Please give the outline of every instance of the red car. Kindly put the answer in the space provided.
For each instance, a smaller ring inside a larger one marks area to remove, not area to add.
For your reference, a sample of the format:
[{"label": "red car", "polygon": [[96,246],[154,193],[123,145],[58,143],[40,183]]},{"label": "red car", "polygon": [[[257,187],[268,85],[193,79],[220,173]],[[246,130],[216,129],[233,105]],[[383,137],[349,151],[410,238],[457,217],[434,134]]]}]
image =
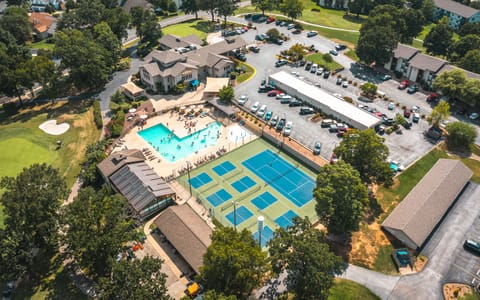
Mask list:
[{"label": "red car", "polygon": [[268,17],[266,21],[267,24],[274,22],[275,22],[275,18],[273,17]]},{"label": "red car", "polygon": [[278,90],[272,90],[268,92],[267,95],[267,96],[272,97],[274,97],[283,92],[280,91]]},{"label": "red car", "polygon": [[406,89],[409,85],[409,84],[408,80],[402,80],[399,86],[398,85],[398,89],[402,90]]},{"label": "red car", "polygon": [[439,100],[440,99],[440,95],[439,95],[435,93],[431,93],[427,98],[426,101],[429,102],[434,102]]},{"label": "red car", "polygon": [[409,118],[411,114],[411,110],[409,108],[405,108],[404,112],[404,116],[405,118]]}]

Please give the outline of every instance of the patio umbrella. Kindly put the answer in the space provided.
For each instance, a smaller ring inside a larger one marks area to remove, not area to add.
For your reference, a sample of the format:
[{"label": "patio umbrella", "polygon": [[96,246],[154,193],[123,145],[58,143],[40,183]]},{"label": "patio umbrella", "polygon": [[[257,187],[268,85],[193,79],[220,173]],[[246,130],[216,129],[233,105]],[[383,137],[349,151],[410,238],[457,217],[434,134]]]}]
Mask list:
[{"label": "patio umbrella", "polygon": [[136,111],[136,109],[135,108],[131,108],[130,110],[129,108],[129,113],[135,113]]},{"label": "patio umbrella", "polygon": [[140,115],[140,119],[144,119],[143,120],[148,118],[148,115],[144,114],[142,115]]}]

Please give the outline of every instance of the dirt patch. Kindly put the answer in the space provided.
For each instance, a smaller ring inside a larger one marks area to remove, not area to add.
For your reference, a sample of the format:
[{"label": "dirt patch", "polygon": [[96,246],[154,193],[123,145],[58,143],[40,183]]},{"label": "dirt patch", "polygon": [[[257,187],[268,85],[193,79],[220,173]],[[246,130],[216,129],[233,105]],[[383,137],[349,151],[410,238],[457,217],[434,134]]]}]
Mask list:
[{"label": "dirt patch", "polygon": [[443,286],[443,291],[444,299],[448,300],[452,300],[462,298],[466,296],[467,295],[475,293],[475,291],[469,286],[464,284],[452,283],[448,283]]},{"label": "dirt patch", "polygon": [[388,239],[381,229],[380,224],[375,222],[370,225],[364,224],[360,230],[352,234],[352,249],[350,254],[351,262],[357,264],[368,267],[369,268],[373,268],[375,263],[380,246],[384,246],[390,244]]}]

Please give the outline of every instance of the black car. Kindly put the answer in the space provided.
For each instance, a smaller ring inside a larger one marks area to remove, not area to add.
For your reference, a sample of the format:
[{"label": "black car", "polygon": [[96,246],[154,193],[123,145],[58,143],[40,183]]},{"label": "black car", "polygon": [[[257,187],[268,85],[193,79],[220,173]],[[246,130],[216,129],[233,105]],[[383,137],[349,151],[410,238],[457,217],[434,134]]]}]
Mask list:
[{"label": "black car", "polygon": [[321,151],[322,144],[319,142],[315,142],[315,144],[313,150],[313,154],[315,155],[319,155]]},{"label": "black car", "polygon": [[468,250],[478,255],[480,255],[480,243],[477,242],[472,240],[465,240],[463,247]]},{"label": "black car", "polygon": [[236,53],[235,54],[235,58],[236,58],[241,61],[245,62],[247,59],[245,55],[242,53],[238,52]]},{"label": "black car", "polygon": [[255,46],[251,46],[247,49],[255,53],[259,53],[260,49],[259,47]]},{"label": "black car", "polygon": [[272,39],[271,42],[277,45],[281,45],[283,44],[283,40],[282,40],[278,38],[274,38],[276,39]]},{"label": "black car", "polygon": [[286,120],[285,118],[281,118],[276,127],[276,130],[279,131],[283,130],[284,126],[285,126]]},{"label": "black car", "polygon": [[294,29],[296,30],[292,31],[292,34],[300,34],[301,33],[301,29]]},{"label": "black car", "polygon": [[289,103],[289,107],[297,107],[302,105],[302,102],[298,100],[294,100]]},{"label": "black car", "polygon": [[339,51],[343,50],[347,48],[347,46],[343,44],[338,44],[340,45],[336,45],[335,48],[338,52]]},{"label": "black car", "polygon": [[323,78],[329,78],[330,74],[330,70],[326,69],[325,69],[323,74]]},{"label": "black car", "polygon": [[382,123],[387,126],[392,126],[394,123],[394,119],[392,118],[383,117],[382,119],[383,121]]},{"label": "black car", "polygon": [[310,61],[308,61],[305,66],[305,70],[308,70],[306,71],[310,70],[311,67],[313,63]]},{"label": "black car", "polygon": [[288,64],[288,61],[284,59],[282,59],[278,60],[275,64],[275,67],[280,67]]},{"label": "black car", "polygon": [[305,67],[306,61],[302,59],[302,60],[299,61],[299,66],[303,67],[304,65]]},{"label": "black car", "polygon": [[343,80],[342,79],[341,77],[338,77],[336,81],[336,85],[341,85]]},{"label": "black car", "polygon": [[277,26],[281,24],[280,23],[282,22],[282,20],[278,20],[278,18],[275,22],[275,26],[276,24]]},{"label": "black car", "polygon": [[305,115],[314,114],[315,112],[315,110],[313,108],[309,107],[302,107],[300,110],[299,114],[301,115]]}]

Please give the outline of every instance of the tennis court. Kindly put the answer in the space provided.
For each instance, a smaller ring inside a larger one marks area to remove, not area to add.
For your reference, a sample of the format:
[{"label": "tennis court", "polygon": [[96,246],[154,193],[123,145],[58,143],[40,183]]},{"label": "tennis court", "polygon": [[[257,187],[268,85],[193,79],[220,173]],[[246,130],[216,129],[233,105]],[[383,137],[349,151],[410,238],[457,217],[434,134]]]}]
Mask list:
[{"label": "tennis court", "polygon": [[222,176],[235,169],[236,168],[230,161],[226,161],[212,168],[214,172],[218,174],[220,176]]},{"label": "tennis court", "polygon": [[247,176],[244,176],[239,180],[232,183],[232,187],[233,187],[240,193],[241,193],[256,185],[256,183],[254,180]]},{"label": "tennis court", "polygon": [[[261,139],[257,139],[220,157],[214,161],[198,167],[190,171],[192,180],[192,192],[198,202],[205,206],[209,214],[225,226],[234,226],[235,221],[239,231],[245,228],[251,231],[255,238],[258,238],[258,231],[257,216],[264,216],[264,227],[262,231],[262,246],[273,236],[274,229],[290,225],[294,216],[307,217],[314,223],[318,220],[315,210],[315,201],[313,201],[313,189],[315,185],[315,174],[293,158],[277,149],[267,142]],[[186,174],[177,179],[187,190],[189,186],[188,178]]]},{"label": "tennis court", "polygon": [[212,178],[206,173],[204,172],[195,177],[191,178],[190,182],[193,188],[197,189],[198,188],[212,181]]},{"label": "tennis court", "polygon": [[298,165],[292,165],[280,157],[269,149],[268,149],[242,162],[243,165],[253,172],[268,184],[276,189],[297,206],[301,207],[314,198],[312,192],[315,187],[315,183],[313,179],[308,176],[297,168]]}]

